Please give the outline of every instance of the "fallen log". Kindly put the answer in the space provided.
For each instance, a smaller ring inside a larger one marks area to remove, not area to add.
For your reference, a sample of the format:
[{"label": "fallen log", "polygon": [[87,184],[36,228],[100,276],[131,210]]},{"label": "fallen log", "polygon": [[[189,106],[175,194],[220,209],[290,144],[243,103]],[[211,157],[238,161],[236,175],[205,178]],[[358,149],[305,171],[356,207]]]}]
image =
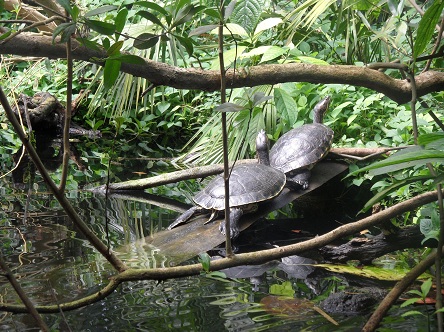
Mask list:
[{"label": "fallen log", "polygon": [[422,243],[424,236],[421,232],[418,225],[415,225],[397,229],[388,234],[381,233],[372,237],[356,237],[344,244],[337,246],[327,246],[320,249],[321,254],[326,261],[335,262],[346,262],[352,260],[356,260],[365,265],[371,264],[373,260],[386,254],[397,250],[401,250],[409,248],[422,248],[426,246],[435,246],[438,244],[433,240],[428,240],[426,244]]}]

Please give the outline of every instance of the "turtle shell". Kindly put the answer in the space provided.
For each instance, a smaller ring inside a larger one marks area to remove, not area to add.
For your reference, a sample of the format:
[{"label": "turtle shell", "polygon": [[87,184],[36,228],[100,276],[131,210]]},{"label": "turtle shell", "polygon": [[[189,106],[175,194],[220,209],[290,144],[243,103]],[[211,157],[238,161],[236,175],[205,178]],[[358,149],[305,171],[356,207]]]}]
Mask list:
[{"label": "turtle shell", "polygon": [[276,168],[285,173],[301,169],[310,169],[327,154],[331,147],[333,139],[334,133],[332,129],[320,123],[315,123],[311,124],[307,124],[291,130],[283,135],[274,145],[270,151],[270,162],[271,166]]},{"label": "turtle shell", "polygon": [[[286,182],[286,177],[284,173],[269,166],[261,164],[250,164],[246,165],[238,165],[234,167],[231,173],[229,182],[230,188],[230,196],[229,201],[230,207],[236,207],[256,203],[274,198],[282,191]],[[225,206],[225,193],[223,176],[219,175],[209,182],[207,186],[201,191],[196,194],[194,198],[195,203],[206,209],[224,210]]]}]

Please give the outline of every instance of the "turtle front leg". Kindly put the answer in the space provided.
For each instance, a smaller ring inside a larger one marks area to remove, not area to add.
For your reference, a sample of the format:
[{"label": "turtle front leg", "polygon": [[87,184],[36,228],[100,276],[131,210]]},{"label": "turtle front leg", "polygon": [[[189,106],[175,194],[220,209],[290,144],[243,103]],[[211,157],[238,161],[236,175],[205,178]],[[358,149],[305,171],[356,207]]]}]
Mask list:
[{"label": "turtle front leg", "polygon": [[[243,210],[240,208],[230,208],[230,236],[232,239],[236,238],[239,234],[240,233],[239,224],[239,220],[240,218],[243,214]],[[226,229],[225,220],[224,220],[220,223],[219,228],[220,232],[225,235],[226,233]]]},{"label": "turtle front leg", "polygon": [[309,181],[311,174],[310,170],[306,169],[295,171],[287,175],[287,181],[286,185],[289,189],[294,190],[301,190],[299,189],[306,190],[309,186]]},{"label": "turtle front leg", "polygon": [[202,207],[198,206],[194,206],[186,211],[177,218],[168,228],[168,230],[170,230],[175,227],[183,223],[186,223],[195,213],[200,212],[204,210]]}]

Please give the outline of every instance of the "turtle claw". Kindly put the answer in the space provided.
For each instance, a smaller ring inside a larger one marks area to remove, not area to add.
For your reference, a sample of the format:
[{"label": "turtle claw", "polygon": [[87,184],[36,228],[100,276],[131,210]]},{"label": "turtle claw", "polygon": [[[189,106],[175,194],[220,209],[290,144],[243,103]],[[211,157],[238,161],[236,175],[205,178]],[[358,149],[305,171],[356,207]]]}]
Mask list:
[{"label": "turtle claw", "polygon": [[[230,238],[233,239],[237,238],[240,232],[239,225],[239,220],[243,213],[243,210],[239,208],[231,208],[230,211]],[[219,227],[220,232],[224,235],[226,234],[226,224],[224,219],[220,224]]]},{"label": "turtle claw", "polygon": [[[238,227],[230,225],[230,238],[233,239],[237,238],[240,232]],[[225,220],[224,220],[220,223],[219,228],[220,232],[224,235],[226,235],[226,231]]]}]

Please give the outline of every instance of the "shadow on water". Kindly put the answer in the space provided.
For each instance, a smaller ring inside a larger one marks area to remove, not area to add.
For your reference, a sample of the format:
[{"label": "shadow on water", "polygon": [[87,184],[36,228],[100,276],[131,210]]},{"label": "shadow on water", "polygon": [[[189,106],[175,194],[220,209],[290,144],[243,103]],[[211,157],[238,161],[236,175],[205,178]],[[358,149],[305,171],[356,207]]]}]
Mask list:
[{"label": "shadow on water", "polygon": [[[293,256],[258,266],[245,266],[224,270],[228,278],[204,275],[160,282],[154,281],[126,282],[106,299],[83,308],[61,314],[44,315],[44,319],[53,330],[95,331],[329,331],[333,329],[339,331],[359,330],[372,308],[363,313],[346,315],[341,314],[331,315],[340,324],[336,327],[316,310],[318,303],[333,291],[351,286],[364,287],[376,285],[370,280],[358,279],[317,269],[310,265],[318,260],[316,253],[307,253],[306,257]],[[0,180],[1,205],[0,240],[2,253],[28,295],[37,304],[50,304],[71,301],[100,290],[115,272],[106,261],[90,245],[66,216],[54,197],[48,192],[37,174],[31,186],[12,187],[12,177],[5,177]],[[108,198],[78,189],[104,183],[105,166],[94,159],[88,159],[85,172],[73,171],[67,195],[80,215],[104,242],[109,244],[129,266],[147,268],[170,266],[172,259],[155,246],[153,239],[190,205],[181,202],[186,191],[197,190],[199,183],[191,181],[187,184],[169,185],[148,190],[152,194],[115,195]],[[242,233],[233,244],[238,252],[246,252],[298,242],[326,232],[354,218],[362,193],[347,189],[336,182],[315,191],[304,199],[267,214]],[[425,319],[401,318],[401,309],[393,308],[383,326],[388,330],[419,331],[428,329]],[[0,312],[0,331],[37,331],[30,315]],[[0,279],[0,300],[5,303],[19,303],[14,292],[5,279]],[[222,245],[217,245],[207,253],[215,259],[225,253]],[[116,173],[117,178],[127,179],[130,174]],[[197,262],[196,257],[186,257],[185,263]],[[377,282],[378,287],[390,286]],[[167,172],[160,167],[156,172]]]}]

